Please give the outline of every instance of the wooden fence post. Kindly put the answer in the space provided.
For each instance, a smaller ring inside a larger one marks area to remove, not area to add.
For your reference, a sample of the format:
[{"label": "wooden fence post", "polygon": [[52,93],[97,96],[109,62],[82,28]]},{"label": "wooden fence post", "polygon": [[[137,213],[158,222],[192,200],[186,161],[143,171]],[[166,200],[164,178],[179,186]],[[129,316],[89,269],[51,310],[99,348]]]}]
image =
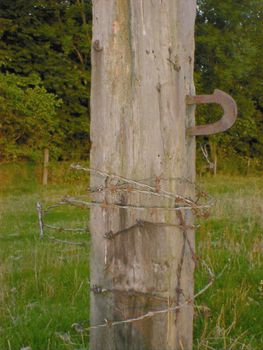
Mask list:
[{"label": "wooden fence post", "polygon": [[43,185],[47,185],[48,183],[48,171],[49,155],[49,149],[47,148],[44,149],[44,153],[43,170],[43,178],[42,183]]},{"label": "wooden fence post", "polygon": [[[193,79],[194,51],[194,27],[196,7],[196,0],[94,0],[93,6],[92,88],[91,95],[91,167],[113,174],[140,181],[155,188],[157,194],[166,191],[177,193],[185,197],[195,198],[195,137],[186,135],[186,128],[194,126],[194,105],[186,105],[186,96],[195,94]],[[193,251],[194,247],[194,230],[189,228],[193,221],[191,210],[177,211],[155,207],[171,207],[171,199],[138,191],[138,188],[92,173],[90,186],[100,186],[103,190],[93,195],[93,199],[104,203],[99,207],[91,207],[91,231],[92,237],[91,260],[91,284],[96,285],[91,292],[91,326],[106,322],[108,327],[91,328],[90,350],[188,350],[192,349],[193,307],[191,302],[178,310],[156,315],[134,322],[111,326],[112,321],[136,318],[148,312],[160,310],[192,300],[194,287],[193,275],[194,271]],[[120,232],[114,239],[108,232]],[[111,206],[110,203],[120,204],[128,208]],[[148,207],[141,210],[133,208],[137,206]]]}]

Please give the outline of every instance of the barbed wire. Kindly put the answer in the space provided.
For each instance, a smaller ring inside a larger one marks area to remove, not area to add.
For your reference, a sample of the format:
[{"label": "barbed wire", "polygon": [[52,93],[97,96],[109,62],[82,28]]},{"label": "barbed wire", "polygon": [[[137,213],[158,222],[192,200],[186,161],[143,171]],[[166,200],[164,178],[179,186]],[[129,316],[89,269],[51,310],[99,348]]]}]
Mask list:
[{"label": "barbed wire", "polygon": [[[45,223],[44,218],[50,211],[61,206],[69,205],[85,209],[95,207],[99,207],[104,210],[110,208],[114,208],[139,211],[149,210],[172,211],[176,213],[178,222],[153,222],[144,220],[137,218],[134,223],[127,227],[114,232],[111,230],[104,233],[103,237],[108,240],[112,240],[116,237],[122,234],[128,234],[137,228],[141,228],[147,226],[176,227],[180,228],[184,238],[182,250],[177,269],[177,278],[176,295],[174,300],[149,293],[148,298],[155,298],[167,302],[168,304],[172,301],[175,305],[158,310],[149,311],[138,316],[124,319],[125,320],[109,320],[106,317],[102,323],[85,328],[85,331],[107,327],[112,327],[124,324],[136,322],[159,315],[174,311],[176,312],[185,307],[194,304],[194,300],[205,292],[214,282],[216,278],[213,271],[204,260],[196,256],[186,231],[195,229],[199,226],[186,224],[183,213],[191,210],[195,213],[205,217],[204,211],[208,210],[214,203],[214,199],[202,190],[193,182],[187,179],[172,178],[176,181],[186,182],[194,186],[197,191],[196,200],[178,194],[161,189],[161,181],[172,181],[171,178],[163,178],[159,176],[153,177],[150,180],[155,182],[155,186],[144,183],[150,179],[138,180],[138,181],[121,176],[96,169],[85,167],[77,164],[71,166],[71,169],[84,171],[104,178],[104,183],[92,188],[89,187],[87,193],[77,197],[65,196],[58,202],[43,209],[41,203],[37,203],[38,218],[41,238],[46,237],[55,242],[75,245],[86,246],[88,242],[76,242],[58,239],[49,235],[44,232],[44,228],[61,232],[88,232],[88,226],[81,228],[74,228],[62,227]],[[180,304],[180,294],[184,294],[181,288],[181,282],[182,266],[184,261],[186,245],[189,249],[195,265],[200,262],[202,266],[206,269],[209,279],[207,284],[190,298]],[[138,205],[122,203],[118,203],[115,197],[112,203],[106,195],[102,201],[89,199],[91,195],[104,193],[115,194],[123,193],[124,192],[128,194],[137,193],[144,195],[153,196],[173,201],[164,205]],[[95,284],[89,289],[95,294],[104,294],[108,292],[115,293],[123,293],[127,295],[147,295],[138,291],[125,291],[114,289],[108,289]],[[207,203],[200,203],[201,198],[205,198]],[[226,267],[220,273],[221,276]]]},{"label": "barbed wire", "polygon": [[[104,234],[104,237],[111,240],[112,239],[121,234],[126,233],[133,229],[137,227],[151,226],[168,227],[182,227],[182,225],[181,224],[177,224],[160,222],[152,222],[139,219],[136,219],[136,223],[127,228],[114,232],[113,231],[109,231]],[[192,230],[198,227],[197,225],[186,225],[187,228]]]},{"label": "barbed wire", "polygon": [[59,226],[49,225],[50,224],[43,223],[44,227],[48,228],[52,230],[55,230],[60,232],[64,231],[65,232],[88,232],[88,227],[84,228],[67,228]]},{"label": "barbed wire", "polygon": [[59,239],[55,237],[51,236],[46,233],[44,229],[47,228],[53,230],[55,230],[61,232],[88,232],[88,227],[84,228],[68,228],[47,224],[45,223],[43,217],[48,213],[50,209],[56,208],[60,206],[60,204],[58,204],[50,206],[45,210],[43,210],[41,202],[37,202],[36,207],[38,215],[38,219],[40,231],[40,237],[41,239],[46,238],[54,242],[63,244],[81,246],[87,246],[89,242],[77,242]]},{"label": "barbed wire", "polygon": [[[141,180],[133,180],[114,174],[83,166],[77,164],[75,165],[71,165],[71,169],[87,172],[103,177],[107,181],[107,185],[100,185],[92,188],[88,188],[88,193],[92,194],[95,193],[107,192],[116,193],[116,192],[141,193],[147,195],[155,196],[163,198],[174,199],[174,207],[179,207],[179,203],[188,205],[183,207],[185,209],[190,209],[197,211],[209,209],[215,202],[215,198],[211,196],[200,187],[199,185],[187,178],[182,178],[174,177],[166,178],[162,176],[156,176]],[[161,189],[161,182],[172,182],[180,183],[180,182],[189,184],[195,188],[196,192],[196,200],[191,199],[175,193],[167,191]],[[145,183],[147,181],[155,181],[155,187]],[[205,199],[207,203],[199,204],[201,198]],[[110,183],[115,180],[118,183]],[[144,190],[140,189],[144,187]]]},{"label": "barbed wire", "polygon": [[196,205],[190,206],[179,206],[175,204],[175,206],[144,206],[116,203],[110,203],[105,200],[101,202],[91,201],[86,201],[78,199],[71,197],[64,197],[61,202],[62,205],[67,204],[68,204],[79,207],[80,208],[100,207],[103,209],[112,208],[131,209],[140,211],[147,210],[153,210],[157,209],[169,211],[193,210],[208,209],[212,206],[209,205],[201,205],[199,206],[195,204]]},{"label": "barbed wire", "polygon": [[48,239],[57,243],[65,244],[70,245],[83,246],[87,246],[88,244],[88,242],[77,242],[65,240],[58,239],[54,237],[50,236],[46,234],[45,233],[45,237],[49,238]]},{"label": "barbed wire", "polygon": [[[171,312],[179,310],[186,306],[193,305],[195,299],[204,293],[214,284],[215,280],[219,279],[226,269],[228,265],[227,263],[216,278],[215,274],[203,259],[201,262],[206,269],[208,273],[209,277],[209,283],[207,284],[194,295],[192,299],[186,300],[184,303],[163,309],[154,311],[149,311],[137,317],[129,318],[124,320],[116,321],[112,321],[106,318],[104,319],[104,323],[99,324],[84,328],[85,331],[89,331],[95,329],[108,327],[112,327],[125,324],[130,323],[141,321],[145,319],[154,317],[154,316]],[[100,293],[105,293],[110,290],[101,288]],[[169,302],[172,300],[166,297],[166,301]]]},{"label": "barbed wire", "polygon": [[[155,180],[155,187],[139,181],[126,178],[115,174],[111,174],[104,171],[99,170],[82,166],[77,164],[78,165],[71,165],[71,169],[92,173],[107,179],[107,184],[88,189],[88,194],[80,196],[80,198],[65,196],[58,203],[48,206],[44,211],[40,202],[37,203],[37,208],[39,221],[40,233],[41,238],[43,238],[45,228],[62,232],[88,232],[88,227],[82,228],[69,228],[58,226],[48,224],[44,222],[43,217],[49,213],[53,209],[67,205],[75,206],[81,208],[101,207],[103,209],[112,208],[127,209],[139,211],[152,210],[162,210],[171,211],[192,210],[196,213],[211,208],[212,200],[205,192],[198,189],[198,195],[196,201],[168,191],[162,190],[160,184],[161,180],[165,181],[172,180],[158,176],[150,178]],[[171,206],[151,206],[135,205],[119,203],[110,203],[105,200],[101,201],[87,200],[83,200],[90,194],[105,192],[115,193],[123,191],[129,193],[137,192],[146,195],[151,195],[174,200]],[[126,232],[143,223],[139,220],[129,228],[126,228],[117,232],[113,236],[120,234],[122,232]],[[155,223],[151,223],[156,225],[171,226],[181,226],[177,224]],[[208,203],[202,204],[197,204],[202,197],[208,199]],[[183,181],[196,186],[193,182],[188,179],[180,179]],[[114,180],[118,182],[114,184],[109,183],[109,180]],[[108,239],[109,237],[111,232],[108,232]],[[177,181],[178,181],[178,178],[172,178]]]},{"label": "barbed wire", "polygon": [[[92,173],[96,175],[99,175],[106,178],[110,180],[119,180],[123,182],[124,183],[134,185],[143,188],[147,189],[147,191],[142,192],[148,194],[149,194],[166,198],[170,198],[180,200],[184,203],[194,207],[196,206],[196,203],[192,200],[178,194],[164,190],[163,191],[160,187],[160,180],[163,179],[159,176],[155,176],[156,185],[155,187],[142,182],[126,178],[125,177],[95,169],[81,166],[82,165],[75,164],[77,165],[71,165],[71,169],[78,170],[83,170],[81,171]],[[130,191],[137,191],[139,190],[135,187],[130,187]],[[101,186],[100,189],[97,190],[101,190]]]}]

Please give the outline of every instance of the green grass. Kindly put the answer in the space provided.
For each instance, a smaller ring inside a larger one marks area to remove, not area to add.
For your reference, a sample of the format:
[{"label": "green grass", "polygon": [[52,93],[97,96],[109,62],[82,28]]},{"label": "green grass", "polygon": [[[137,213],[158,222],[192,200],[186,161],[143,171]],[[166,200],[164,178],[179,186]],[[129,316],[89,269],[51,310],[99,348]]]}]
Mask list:
[{"label": "green grass", "polygon": [[[2,189],[0,205],[1,210],[0,227],[0,350],[16,350],[29,345],[33,350],[56,349],[76,349],[87,348],[88,336],[82,336],[72,328],[72,324],[77,323],[88,324],[89,299],[88,294],[88,247],[67,245],[39,238],[39,227],[37,221],[36,202],[54,203],[65,194],[80,193],[85,190],[86,185],[83,181],[78,184],[55,184],[44,188],[37,183],[34,167],[5,166],[2,172],[2,183],[7,183]],[[74,208],[55,208],[46,218],[47,223],[68,227],[85,227],[87,223],[87,212]],[[80,233],[46,232],[60,239],[79,242],[89,242],[88,233]]]},{"label": "green grass", "polygon": [[[200,306],[196,309],[195,330],[195,349],[205,350],[212,349],[233,349],[238,350],[242,349],[261,350],[263,346],[263,314],[262,310],[263,302],[263,266],[262,262],[263,246],[263,191],[262,178],[219,176],[215,178],[207,178],[202,181],[208,192],[216,198],[216,204],[212,210],[210,218],[205,221],[201,222],[201,226],[197,233],[197,251],[212,267],[217,274],[226,266],[225,272],[206,293],[195,302]],[[202,286],[203,275],[201,271],[196,272],[196,289]]]},{"label": "green grass", "polygon": [[[37,201],[49,204],[54,203],[65,194],[76,194],[85,192],[87,179],[67,173],[63,167],[54,168],[52,175],[53,183],[46,188],[40,186],[40,171],[33,166],[9,165],[1,165],[0,170],[1,192],[0,207],[0,350],[18,350],[29,345],[33,350],[80,349],[88,349],[88,334],[78,333],[71,325],[78,323],[88,325],[89,298],[88,293],[88,246],[73,246],[40,239],[35,206]],[[224,350],[263,350],[263,311],[263,276],[262,265],[263,243],[263,190],[262,179],[258,177],[235,177],[219,176],[215,178],[202,178],[203,186],[217,201],[208,220],[200,221],[201,225],[197,232],[197,254],[206,260],[217,274],[225,267],[224,273],[205,294],[196,300],[195,321],[195,350]],[[76,208],[60,207],[52,211],[46,218],[48,222],[59,226],[84,227],[87,222],[87,212]],[[89,242],[88,234],[55,232],[48,233],[61,239]],[[197,267],[196,276],[196,291],[207,283],[205,271]]]}]

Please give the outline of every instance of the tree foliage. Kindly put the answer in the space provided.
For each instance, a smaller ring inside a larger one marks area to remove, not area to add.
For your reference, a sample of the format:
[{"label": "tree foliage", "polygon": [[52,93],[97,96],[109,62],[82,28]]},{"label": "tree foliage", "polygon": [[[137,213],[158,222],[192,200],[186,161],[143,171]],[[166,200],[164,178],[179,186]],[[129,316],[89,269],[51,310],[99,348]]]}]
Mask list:
[{"label": "tree foliage", "polygon": [[19,0],[17,1],[5,1],[0,3],[0,34],[1,38],[0,49],[0,61],[2,65],[1,73],[12,73],[22,77],[29,77],[33,74],[38,76],[47,91],[56,95],[63,101],[56,118],[61,139],[60,146],[57,150],[56,156],[63,159],[74,157],[86,157],[89,149],[89,129],[88,116],[90,73],[90,53],[91,9],[90,1],[78,0],[73,1],[63,0]]},{"label": "tree foliage", "polygon": [[60,145],[60,133],[58,129],[58,122],[56,116],[56,109],[61,105],[61,101],[57,99],[55,95],[47,92],[45,88],[40,85],[40,81],[37,76],[23,77],[13,74],[6,74],[0,73],[0,113],[1,117],[0,132],[0,160],[13,160],[19,158],[38,158],[44,147],[50,148],[55,154]]},{"label": "tree foliage", "polygon": [[[52,123],[53,156],[60,159],[79,158],[87,158],[89,150],[89,118],[91,19],[91,0],[19,0],[0,2],[0,65],[2,92],[4,81],[12,81],[13,90],[16,82],[20,93],[40,91],[44,107],[50,97],[56,95],[62,102],[59,107],[56,105],[56,115],[51,114]],[[209,141],[211,150],[218,155],[219,159],[239,159],[243,163],[251,159],[262,164],[263,154],[263,107],[262,88],[263,74],[262,57],[263,5],[262,0],[197,0],[198,6],[196,28],[196,79],[197,93],[212,93],[215,88],[221,89],[232,95],[237,102],[239,112],[237,124],[226,133],[213,136],[203,140],[199,139],[201,143]],[[16,136],[1,141],[2,155],[10,157],[12,153],[23,156],[33,154],[28,149],[39,149],[45,144],[36,142],[34,146],[28,138],[18,138],[15,142],[20,125],[10,121],[9,136],[13,131]],[[198,123],[210,122],[221,117],[221,110],[213,106],[206,105],[198,107]],[[1,130],[1,135],[8,135],[6,130]],[[16,117],[20,114],[25,117],[23,113],[16,110]],[[4,118],[7,122],[7,115],[13,115],[7,113]],[[21,81],[26,85],[21,88]],[[55,106],[51,102],[50,109]]]},{"label": "tree foliage", "polygon": [[[243,159],[260,158],[263,154],[263,138],[262,134],[263,118],[263,102],[261,93],[263,77],[262,63],[262,18],[263,4],[261,0],[240,0],[236,1],[230,0],[221,1],[209,0],[198,0],[198,13],[196,27],[196,80],[198,93],[211,93],[216,88],[222,89],[232,95],[237,102],[238,108],[238,119],[234,127],[227,132],[209,138],[221,159],[228,157],[238,157]],[[212,121],[219,118],[222,113],[218,108],[204,106],[199,109],[199,122]]]}]

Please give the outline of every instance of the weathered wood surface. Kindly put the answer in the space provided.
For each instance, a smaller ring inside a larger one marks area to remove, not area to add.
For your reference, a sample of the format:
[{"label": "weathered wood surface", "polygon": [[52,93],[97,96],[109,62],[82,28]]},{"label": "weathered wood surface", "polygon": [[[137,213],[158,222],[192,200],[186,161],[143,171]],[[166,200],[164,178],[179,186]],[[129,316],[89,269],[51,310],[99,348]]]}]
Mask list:
[{"label": "weathered wood surface", "polygon": [[[91,167],[154,185],[159,178],[161,188],[194,198],[194,186],[188,180],[195,182],[195,142],[193,137],[186,137],[186,129],[194,125],[194,107],[186,105],[186,95],[195,94],[193,80],[195,0],[93,0],[93,35],[91,111]],[[138,316],[149,311],[162,309],[180,303],[193,296],[193,277],[194,265],[189,248],[185,243],[181,228],[152,225],[133,229],[108,241],[103,235],[110,230],[117,231],[133,225],[137,219],[155,222],[178,223],[178,218],[175,212],[160,209],[143,211],[100,207],[91,209],[92,250],[91,255],[91,283],[113,291],[99,295],[91,293],[91,325],[103,323],[105,319],[120,320]],[[108,328],[99,328],[91,331],[90,350],[137,350],[192,349],[192,337],[193,305],[181,309],[178,313],[172,312],[135,323]],[[122,194],[110,193],[95,194],[93,199],[111,202],[140,205],[171,205],[171,201],[147,195],[123,192]],[[91,186],[105,185],[105,178],[91,175]],[[189,240],[194,248],[194,232],[188,229]],[[194,221],[188,210],[187,223]]]}]

